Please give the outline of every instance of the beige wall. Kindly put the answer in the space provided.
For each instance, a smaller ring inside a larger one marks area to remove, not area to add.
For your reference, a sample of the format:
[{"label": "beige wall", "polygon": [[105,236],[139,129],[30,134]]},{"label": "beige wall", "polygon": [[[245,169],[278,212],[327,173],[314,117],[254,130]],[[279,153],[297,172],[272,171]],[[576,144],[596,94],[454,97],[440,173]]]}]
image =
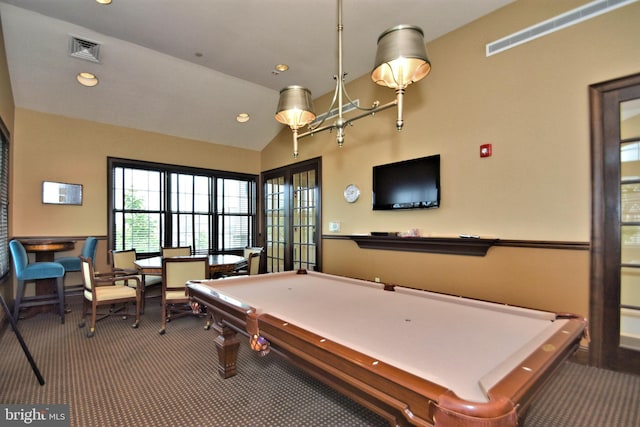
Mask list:
[{"label": "beige wall", "polygon": [[553,311],[578,313],[584,316],[588,316],[588,274],[589,260],[587,251],[553,250],[530,248],[491,247],[485,257],[359,249],[354,242],[347,240],[324,240],[324,251],[325,272],[371,280],[378,276],[382,282],[486,300]]},{"label": "beige wall", "polygon": [[[337,149],[334,133],[319,134],[300,141],[300,160],[322,155],[323,159],[323,231],[327,234],[329,221],[341,221],[342,233],[360,233],[375,230],[402,231],[416,227],[426,235],[457,235],[464,232],[510,239],[585,241],[589,239],[590,182],[588,85],[640,71],[639,19],[640,4],[631,5],[487,58],[485,54],[485,44],[559,13],[558,3],[565,5],[564,11],[579,2],[525,0],[516,3],[428,44],[427,51],[432,63],[432,72],[422,81],[409,87],[405,97],[405,129],[398,133],[394,126],[394,111],[390,110],[360,121],[346,129],[345,147]],[[371,212],[371,166],[437,153],[442,155],[442,207],[436,211]],[[262,166],[266,170],[291,161],[291,132],[285,131],[263,151]],[[367,105],[375,99],[385,102],[393,97],[392,90],[376,89],[367,75],[348,87],[351,95]],[[350,206],[342,200],[342,191],[348,183],[358,184],[364,196],[356,203]],[[479,146],[485,143],[493,143],[493,157],[479,158]],[[318,100],[318,111],[322,112],[329,98]]]},{"label": "beige wall", "polygon": [[[588,85],[640,72],[640,3],[633,4],[487,58],[485,44],[585,3],[581,1],[521,0],[426,45],[433,71],[424,80],[406,89],[405,128],[399,134],[394,128],[394,110],[361,120],[347,130],[343,149],[336,148],[335,134],[320,134],[300,141],[300,160],[323,156],[323,233],[328,234],[329,221],[341,222],[341,235],[374,231],[403,231],[417,227],[423,235],[448,236],[469,233],[503,239],[586,242],[590,240],[590,147]],[[551,250],[498,247],[490,249],[486,257],[449,256],[359,249],[352,241],[324,240],[323,270],[329,272],[410,285],[512,303],[588,314],[589,251]],[[390,212],[371,211],[371,166],[438,153],[442,156],[442,204],[438,210]],[[284,130],[262,153],[263,170],[291,162],[291,132]],[[352,97],[367,105],[375,99],[386,102],[394,96],[390,90],[375,88],[367,75],[347,87]],[[348,183],[358,184],[363,196],[354,204],[346,204],[341,194]],[[485,143],[493,144],[493,157],[480,159],[479,146]],[[325,110],[329,100],[326,96],[317,101],[318,113]]]},{"label": "beige wall", "polygon": [[[107,174],[107,156],[116,157],[257,174],[260,172],[260,160],[258,152],[129,129],[20,109],[16,109],[13,151],[14,164],[11,189],[16,196],[11,210],[12,236],[66,236],[107,235],[107,200],[106,196]],[[84,198],[82,206],[42,205],[41,200],[41,186],[43,180],[83,184]]]}]

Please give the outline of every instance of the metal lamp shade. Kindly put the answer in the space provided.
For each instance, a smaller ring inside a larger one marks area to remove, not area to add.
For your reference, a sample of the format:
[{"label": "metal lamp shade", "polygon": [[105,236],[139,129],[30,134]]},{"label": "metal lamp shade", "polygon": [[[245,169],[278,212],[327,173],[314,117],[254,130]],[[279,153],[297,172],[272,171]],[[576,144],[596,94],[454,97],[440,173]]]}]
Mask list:
[{"label": "metal lamp shade", "polygon": [[403,89],[411,83],[421,80],[430,72],[431,68],[426,52],[423,31],[417,26],[399,25],[391,28],[382,33],[379,38],[374,68],[371,75],[373,81],[380,85],[395,89]]},{"label": "metal lamp shade", "polygon": [[311,92],[307,89],[301,86],[289,86],[281,90],[277,111],[275,117],[278,121],[289,126],[292,129],[298,129],[312,122],[316,118],[313,105]]}]

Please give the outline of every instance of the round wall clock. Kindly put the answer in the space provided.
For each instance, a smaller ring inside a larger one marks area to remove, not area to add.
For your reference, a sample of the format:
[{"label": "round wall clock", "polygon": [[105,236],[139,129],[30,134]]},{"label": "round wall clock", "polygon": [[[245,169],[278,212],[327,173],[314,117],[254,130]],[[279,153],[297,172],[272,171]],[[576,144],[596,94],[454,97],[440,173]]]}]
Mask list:
[{"label": "round wall clock", "polygon": [[344,197],[347,202],[352,203],[353,203],[358,200],[358,199],[360,195],[360,191],[357,185],[353,184],[348,184],[350,185],[347,185],[344,191]]}]

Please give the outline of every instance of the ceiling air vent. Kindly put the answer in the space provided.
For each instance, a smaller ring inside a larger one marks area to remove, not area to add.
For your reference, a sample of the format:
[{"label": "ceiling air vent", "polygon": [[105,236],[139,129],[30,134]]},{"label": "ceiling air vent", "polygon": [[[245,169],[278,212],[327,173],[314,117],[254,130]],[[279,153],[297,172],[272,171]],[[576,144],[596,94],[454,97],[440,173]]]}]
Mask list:
[{"label": "ceiling air vent", "polygon": [[487,57],[535,39],[595,17],[635,2],[638,0],[596,0],[553,18],[537,24],[486,45],[486,55]]},{"label": "ceiling air vent", "polygon": [[97,43],[72,36],[70,40],[70,55],[73,57],[93,62],[99,63],[99,53],[100,45]]}]

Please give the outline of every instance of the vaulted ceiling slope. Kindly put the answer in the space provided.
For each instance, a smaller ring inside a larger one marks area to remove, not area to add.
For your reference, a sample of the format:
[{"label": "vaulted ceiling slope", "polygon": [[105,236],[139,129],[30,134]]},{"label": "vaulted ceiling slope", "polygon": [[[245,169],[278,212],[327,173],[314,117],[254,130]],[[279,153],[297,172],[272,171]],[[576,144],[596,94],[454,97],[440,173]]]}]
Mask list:
[{"label": "vaulted ceiling slope", "polygon": [[[332,90],[337,67],[337,1],[268,0],[178,0],[114,0],[108,7],[91,0],[0,0],[0,13],[15,107],[253,150],[262,150],[283,127],[274,118],[280,89],[293,83],[309,87],[315,98]],[[427,42],[508,4],[513,0],[345,0],[343,8],[344,71],[348,73],[347,81],[369,73],[373,65],[377,38],[387,28],[400,24],[419,25],[424,31]],[[98,44],[99,63],[69,55],[71,38]],[[91,89],[80,86],[74,78],[82,70],[98,75],[99,84]],[[243,112],[252,116],[248,123],[236,123],[235,116]],[[278,63],[288,63],[290,70],[283,73],[273,73]]]}]

